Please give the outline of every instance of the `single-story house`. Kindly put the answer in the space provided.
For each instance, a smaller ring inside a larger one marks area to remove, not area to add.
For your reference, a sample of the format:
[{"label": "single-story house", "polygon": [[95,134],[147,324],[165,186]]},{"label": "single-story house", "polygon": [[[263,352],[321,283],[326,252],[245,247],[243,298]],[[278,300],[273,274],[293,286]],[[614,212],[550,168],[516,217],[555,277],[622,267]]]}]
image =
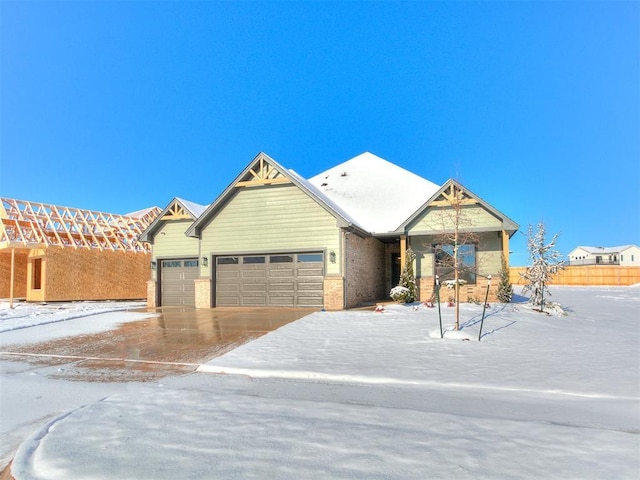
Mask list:
[{"label": "single-story house", "polygon": [[23,298],[29,301],[41,301],[110,300],[141,299],[146,297],[146,283],[150,274],[150,246],[137,239],[161,211],[157,206],[124,215],[115,214],[0,197],[0,298]]},{"label": "single-story house", "polygon": [[[420,301],[432,297],[436,272],[445,281],[452,272],[445,269],[456,237],[460,252],[464,249],[466,270],[461,300],[484,297],[487,283],[483,278],[500,275],[502,257],[508,260],[509,240],[519,227],[515,222],[452,178],[440,186],[370,153],[364,153],[308,179],[285,167],[261,152],[212,203],[206,207],[175,198],[141,236],[140,240],[152,244],[152,276],[148,288],[149,306],[190,305],[200,308],[231,306],[303,306],[336,309],[350,308],[389,298],[389,290],[397,284],[409,248],[415,253],[414,267]],[[491,289],[492,298],[498,285],[496,280]]]},{"label": "single-story house", "polygon": [[605,247],[581,246],[577,247],[569,253],[569,263],[571,266],[586,265],[609,265],[632,266],[640,266],[640,247],[633,245],[625,245],[623,246]]}]

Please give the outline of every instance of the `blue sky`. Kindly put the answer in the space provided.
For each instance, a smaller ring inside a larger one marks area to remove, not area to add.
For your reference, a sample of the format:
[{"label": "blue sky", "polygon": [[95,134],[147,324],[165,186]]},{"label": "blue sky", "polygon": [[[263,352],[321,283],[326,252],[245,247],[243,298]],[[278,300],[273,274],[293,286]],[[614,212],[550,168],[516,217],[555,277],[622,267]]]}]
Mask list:
[{"label": "blue sky", "polygon": [[[0,1],[0,196],[120,213],[155,205],[163,207],[176,195],[203,204],[213,201],[260,150],[308,178],[367,150],[438,184],[453,177],[521,225],[521,232],[542,220],[550,233],[560,232],[558,249],[565,254],[578,245],[640,244],[640,2],[427,2],[314,2],[24,1]],[[526,265],[525,236],[518,232],[512,241],[512,264]]]}]

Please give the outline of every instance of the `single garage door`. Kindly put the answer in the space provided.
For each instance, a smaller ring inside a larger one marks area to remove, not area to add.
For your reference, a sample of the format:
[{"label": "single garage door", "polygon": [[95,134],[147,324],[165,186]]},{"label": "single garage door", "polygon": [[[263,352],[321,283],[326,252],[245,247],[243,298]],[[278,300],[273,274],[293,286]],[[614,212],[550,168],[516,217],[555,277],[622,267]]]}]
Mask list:
[{"label": "single garage door", "polygon": [[216,306],[296,306],[323,307],[323,288],[324,266],[323,255],[320,251],[311,253],[297,253],[233,256],[219,256],[215,258],[216,275]]},{"label": "single garage door", "polygon": [[161,291],[161,306],[195,306],[195,285],[194,280],[199,278],[199,272],[198,261],[195,257],[194,259],[177,259],[161,260],[160,265]]}]

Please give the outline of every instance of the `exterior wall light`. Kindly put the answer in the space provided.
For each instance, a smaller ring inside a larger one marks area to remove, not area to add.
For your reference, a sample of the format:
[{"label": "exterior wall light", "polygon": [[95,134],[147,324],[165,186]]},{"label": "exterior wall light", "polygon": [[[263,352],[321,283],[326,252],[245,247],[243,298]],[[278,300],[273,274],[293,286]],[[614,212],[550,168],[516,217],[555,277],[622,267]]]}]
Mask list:
[{"label": "exterior wall light", "polygon": [[156,270],[157,266],[157,265],[156,261],[151,261],[151,268],[152,270]]},{"label": "exterior wall light", "polygon": [[204,267],[208,267],[208,258],[209,257],[203,256],[201,260],[202,264]]},{"label": "exterior wall light", "polygon": [[330,261],[331,263],[335,263],[336,261],[336,255],[335,251],[331,251],[329,255]]}]

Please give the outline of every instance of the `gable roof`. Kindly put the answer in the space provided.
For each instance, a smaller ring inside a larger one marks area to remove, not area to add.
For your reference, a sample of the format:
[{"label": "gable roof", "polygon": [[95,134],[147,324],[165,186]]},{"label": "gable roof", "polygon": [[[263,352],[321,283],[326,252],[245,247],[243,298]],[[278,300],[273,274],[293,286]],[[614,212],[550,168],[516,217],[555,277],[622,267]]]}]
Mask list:
[{"label": "gable roof", "polygon": [[288,170],[264,153],[260,152],[236,178],[218,197],[214,202],[210,204],[186,231],[187,236],[198,237],[201,231],[236,193],[239,187],[290,183],[295,185],[337,219],[338,226],[351,227],[365,233],[361,226],[339,205],[329,199],[313,185],[292,170]]},{"label": "gable roof", "polygon": [[404,230],[414,222],[417,218],[421,216],[426,209],[432,206],[438,206],[438,204],[450,204],[452,195],[460,195],[461,204],[479,204],[502,222],[502,229],[508,232],[510,237],[518,230],[519,225],[458,182],[452,179],[450,179],[439,189],[405,221],[398,227],[398,232]]},{"label": "gable roof", "polygon": [[365,152],[345,162],[331,168],[309,179],[309,183],[333,203],[339,206],[365,230],[372,233],[386,233],[395,231],[401,223],[437,191],[439,187],[435,184],[369,152]]},{"label": "gable roof", "polygon": [[148,242],[152,243],[154,235],[162,226],[164,221],[171,219],[174,220],[180,219],[195,220],[204,212],[207,206],[202,205],[176,197],[174,198],[146,229],[139,235],[139,240],[143,242]]}]

